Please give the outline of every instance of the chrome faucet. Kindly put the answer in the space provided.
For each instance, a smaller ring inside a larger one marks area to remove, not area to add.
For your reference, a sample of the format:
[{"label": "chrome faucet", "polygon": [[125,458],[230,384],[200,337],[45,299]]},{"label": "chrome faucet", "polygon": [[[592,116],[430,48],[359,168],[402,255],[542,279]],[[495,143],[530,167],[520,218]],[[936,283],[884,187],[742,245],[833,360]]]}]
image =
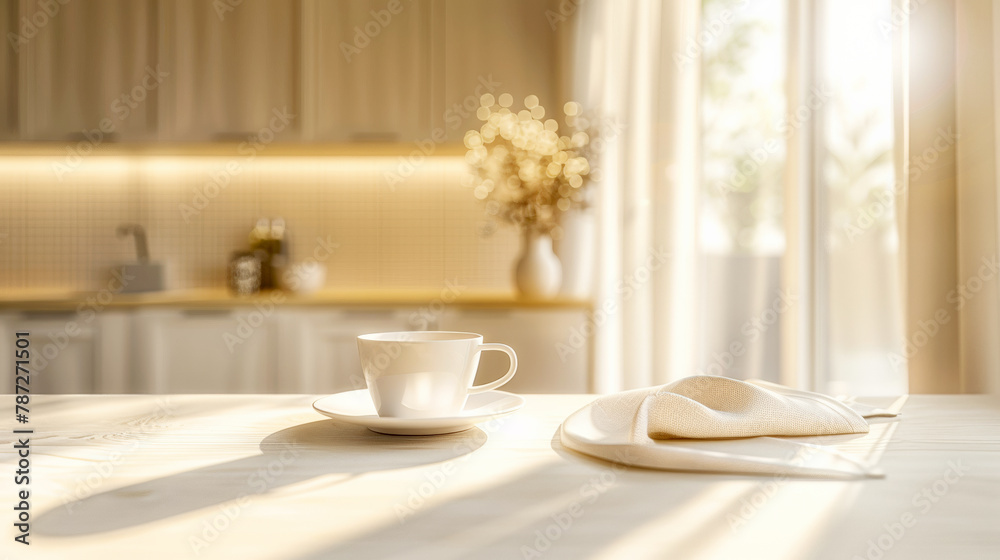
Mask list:
[{"label": "chrome faucet", "polygon": [[136,224],[121,224],[116,231],[117,237],[121,238],[129,235],[133,235],[135,239],[135,243],[138,262],[144,264],[149,263],[149,254],[146,233],[142,225]]}]

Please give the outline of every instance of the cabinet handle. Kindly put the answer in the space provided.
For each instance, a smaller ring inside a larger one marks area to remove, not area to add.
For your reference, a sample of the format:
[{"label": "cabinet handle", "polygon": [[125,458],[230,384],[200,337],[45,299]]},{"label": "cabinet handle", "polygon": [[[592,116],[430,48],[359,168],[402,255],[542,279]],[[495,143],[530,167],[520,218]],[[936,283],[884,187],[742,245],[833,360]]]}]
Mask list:
[{"label": "cabinet handle", "polygon": [[233,314],[233,310],[228,308],[212,309],[214,308],[206,308],[204,309],[185,309],[181,310],[181,313],[186,316],[193,317],[218,317],[229,316]]},{"label": "cabinet handle", "polygon": [[371,318],[375,319],[386,318],[390,318],[394,316],[398,313],[398,310],[392,309],[347,309],[342,312],[345,318]]},{"label": "cabinet handle", "polygon": [[229,131],[225,132],[218,132],[211,135],[210,140],[212,142],[231,142],[233,143],[245,141],[249,138],[252,138],[258,133],[249,131],[242,132],[240,131]]},{"label": "cabinet handle", "polygon": [[[75,143],[83,141],[90,141],[90,138],[82,132],[72,132],[65,135],[65,141],[72,143]],[[121,141],[120,134],[115,132],[105,133],[100,142],[103,143],[116,143]]]},{"label": "cabinet handle", "polygon": [[385,143],[400,142],[400,137],[399,133],[393,132],[355,132],[349,135],[350,142],[369,143]]},{"label": "cabinet handle", "polygon": [[74,310],[31,310],[21,312],[21,318],[25,320],[70,320],[77,316],[77,312]]},{"label": "cabinet handle", "polygon": [[505,318],[513,316],[515,312],[522,311],[505,308],[464,308],[456,307],[453,309],[449,309],[449,312],[464,318],[489,318],[493,319],[500,318]]}]

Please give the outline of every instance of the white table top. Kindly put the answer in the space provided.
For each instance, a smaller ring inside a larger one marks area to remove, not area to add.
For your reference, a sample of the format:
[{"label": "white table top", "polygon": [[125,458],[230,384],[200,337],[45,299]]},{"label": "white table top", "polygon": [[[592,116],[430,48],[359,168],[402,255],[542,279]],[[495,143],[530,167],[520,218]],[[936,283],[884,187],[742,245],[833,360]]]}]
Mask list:
[{"label": "white table top", "polygon": [[[1,557],[16,559],[55,558],[228,558],[251,559],[376,558],[790,558],[1000,558],[1000,399],[983,396],[911,396],[905,402],[900,422],[876,424],[868,436],[832,436],[826,440],[845,452],[878,459],[888,476],[884,479],[848,481],[810,480],[622,469],[561,450],[556,435],[560,420],[595,397],[584,395],[529,395],[526,408],[513,416],[457,435],[393,438],[326,419],[310,409],[314,396],[34,396],[31,408],[31,547],[13,543],[14,440],[9,430],[3,434],[0,455],[6,474],[0,487]],[[13,419],[13,397],[4,395],[0,413]]]}]

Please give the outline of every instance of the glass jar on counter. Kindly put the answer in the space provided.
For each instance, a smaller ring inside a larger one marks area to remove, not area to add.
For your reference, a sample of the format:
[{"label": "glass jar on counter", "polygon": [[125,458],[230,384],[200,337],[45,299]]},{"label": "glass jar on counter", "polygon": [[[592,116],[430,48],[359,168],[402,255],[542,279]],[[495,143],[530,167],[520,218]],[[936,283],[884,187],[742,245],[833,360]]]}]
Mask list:
[{"label": "glass jar on counter", "polygon": [[251,295],[260,291],[262,276],[262,264],[260,260],[253,252],[245,251],[238,251],[233,253],[228,268],[228,286],[235,295]]}]

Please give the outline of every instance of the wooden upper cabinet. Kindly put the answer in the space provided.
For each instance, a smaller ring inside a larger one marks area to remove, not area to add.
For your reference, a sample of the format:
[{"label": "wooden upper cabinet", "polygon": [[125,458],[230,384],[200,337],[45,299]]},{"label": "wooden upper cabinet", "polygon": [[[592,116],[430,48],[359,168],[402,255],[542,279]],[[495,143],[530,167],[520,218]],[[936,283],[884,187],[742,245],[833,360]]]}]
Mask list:
[{"label": "wooden upper cabinet", "polygon": [[[7,141],[16,140],[19,134],[18,117],[18,59],[16,49],[21,48],[17,45],[19,32],[17,3],[10,0],[0,1],[0,31],[5,43],[0,49],[0,141]],[[11,37],[15,39],[11,44]]]},{"label": "wooden upper cabinet", "polygon": [[334,2],[304,0],[304,21],[308,27],[304,31],[304,96],[308,112],[315,116],[305,126],[305,138],[310,140],[342,142],[359,141],[410,141],[428,136],[432,119],[435,72],[432,44],[436,0],[399,0]]},{"label": "wooden upper cabinet", "polygon": [[[156,1],[152,0],[89,0],[85,2],[65,2],[46,0],[17,1],[16,20],[7,26],[15,26],[18,63],[16,77],[4,79],[8,88],[13,78],[16,83],[16,103],[9,100],[14,93],[9,89],[3,94],[6,107],[17,104],[20,138],[27,140],[67,141],[87,140],[94,144],[118,140],[147,140],[155,133],[157,98],[162,84],[156,71]],[[5,50],[13,48],[10,36],[6,36]],[[8,59],[0,63],[6,69],[12,62]],[[4,10],[11,18],[9,4],[5,3]]]},{"label": "wooden upper cabinet", "polygon": [[10,0],[0,0],[0,27],[9,43],[0,54],[0,140],[183,142],[237,141],[267,145],[271,142],[419,142],[425,150],[444,142],[461,142],[466,130],[481,126],[475,114],[481,94],[511,92],[519,106],[526,95],[535,94],[550,113],[558,110],[560,29],[552,27],[553,0]]},{"label": "wooden upper cabinet", "polygon": [[553,107],[557,98],[557,30],[550,25],[547,13],[552,4],[545,0],[405,0],[335,2],[316,0],[304,0],[304,95],[308,112],[316,116],[306,124],[306,138],[327,141],[382,141],[421,142],[423,146],[461,141],[466,130],[480,126],[474,114],[483,93],[511,92],[519,101],[529,94],[537,94],[544,105]]},{"label": "wooden upper cabinet", "polygon": [[514,98],[514,110],[522,108],[524,97],[536,94],[549,115],[561,114],[562,106],[559,102],[558,89],[561,69],[557,60],[561,34],[566,32],[557,20],[552,19],[559,7],[545,0],[444,0],[442,24],[443,113],[438,120],[446,128],[448,141],[461,143],[467,130],[479,128],[483,123],[474,115],[482,93],[510,93]]},{"label": "wooden upper cabinet", "polygon": [[171,77],[164,83],[161,101],[160,139],[168,141],[259,141],[263,143],[297,141],[301,118],[299,95],[300,81],[300,4],[296,1],[248,0],[237,2],[194,0],[173,0],[161,4],[160,27],[162,35],[160,61]]}]

